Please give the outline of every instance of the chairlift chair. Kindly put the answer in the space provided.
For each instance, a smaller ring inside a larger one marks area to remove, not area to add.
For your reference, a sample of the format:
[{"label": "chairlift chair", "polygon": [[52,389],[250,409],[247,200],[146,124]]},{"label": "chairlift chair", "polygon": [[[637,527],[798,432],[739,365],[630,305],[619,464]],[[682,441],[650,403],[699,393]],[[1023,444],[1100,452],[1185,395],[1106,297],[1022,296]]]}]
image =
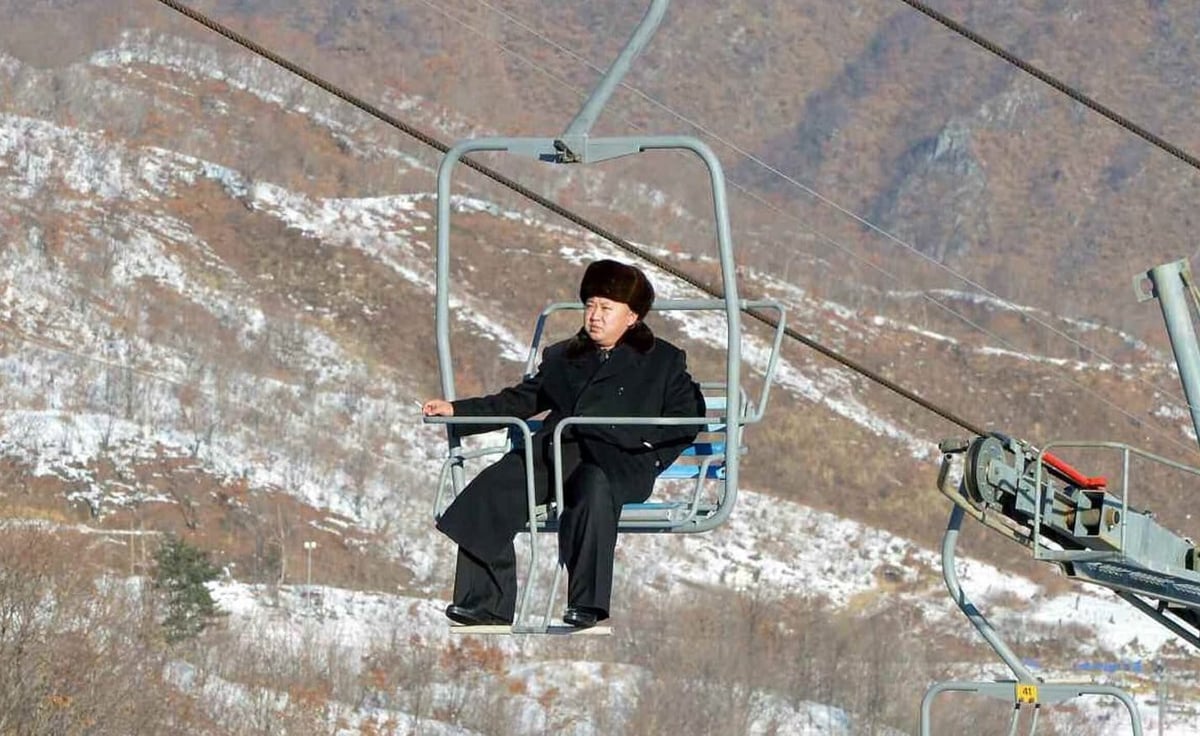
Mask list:
[{"label": "chairlift chair", "polygon": [[[723,314],[726,338],[724,378],[702,383],[709,419],[701,436],[661,477],[695,481],[691,497],[682,501],[656,501],[624,507],[618,529],[623,532],[701,532],[715,528],[728,519],[736,502],[743,427],[762,419],[784,332],[783,306],[774,301],[739,299],[722,166],[712,150],[703,142],[691,136],[637,136],[594,138],[588,133],[604,105],[665,14],[670,0],[652,0],[650,8],[616,60],[562,135],[555,137],[491,137],[461,140],[444,155],[438,168],[435,336],[443,396],[452,402],[457,396],[454,365],[450,344],[450,256],[452,176],[459,161],[469,154],[484,152],[513,154],[552,164],[590,164],[647,152],[681,150],[696,153],[707,169],[713,201],[718,261],[721,269],[722,300],[662,300],[654,306],[655,311],[706,310]],[[524,446],[526,468],[533,468],[532,436],[539,426],[519,417],[425,417],[425,423],[453,425],[480,424],[507,426],[510,434],[503,444],[466,451],[451,426],[447,427],[448,451],[439,478],[435,515],[442,513],[450,493],[457,494],[465,485],[464,462]],[[557,530],[556,508],[562,508],[562,481],[560,463],[555,463],[555,505],[540,508],[536,505],[532,472],[527,473],[531,542],[528,568],[513,632],[542,633],[549,631],[554,594],[562,570],[557,566],[546,612],[539,623],[527,624],[533,577],[538,566],[537,532]],[[779,315],[764,383],[756,402],[751,404],[742,387],[742,311],[754,308],[772,310]],[[696,424],[693,418],[569,417],[556,428],[556,434],[574,424]],[[553,303],[544,310],[536,323],[525,372],[531,374],[539,354],[546,318],[557,311],[583,309],[579,303]]]}]

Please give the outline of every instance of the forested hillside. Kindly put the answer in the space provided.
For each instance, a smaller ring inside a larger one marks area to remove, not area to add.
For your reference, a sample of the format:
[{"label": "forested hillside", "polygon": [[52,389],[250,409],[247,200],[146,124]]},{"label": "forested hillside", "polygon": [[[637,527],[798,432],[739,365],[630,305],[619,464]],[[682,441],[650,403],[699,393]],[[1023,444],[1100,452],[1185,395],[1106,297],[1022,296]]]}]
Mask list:
[{"label": "forested hillside", "polygon": [[[996,674],[997,665],[946,599],[934,555],[950,504],[934,489],[940,439],[967,431],[797,343],[787,344],[766,420],[748,432],[744,503],[728,527],[700,537],[622,539],[616,635],[587,642],[449,638],[442,617],[454,552],[429,523],[443,435],[420,424],[414,402],[440,392],[433,341],[434,150],[153,0],[0,2],[0,598],[0,655],[18,675],[0,682],[0,732],[137,732],[262,733],[677,733],[912,733],[920,691],[932,679]],[[596,134],[687,133],[709,143],[726,167],[742,294],[783,300],[791,327],[974,424],[1038,442],[1064,438],[1125,441],[1189,463],[1200,459],[1156,304],[1133,301],[1132,275],[1190,255],[1196,171],[899,2],[678,0],[600,119]],[[562,130],[646,8],[629,0],[199,1],[191,6],[395,117],[447,141],[480,134],[553,135]],[[1191,107],[1199,20],[1182,5],[958,1],[932,5],[1188,151],[1200,150],[1200,123]],[[517,380],[535,315],[547,302],[574,298],[580,267],[592,258],[632,256],[474,173],[462,174],[454,194],[454,336],[460,394],[493,390]],[[964,536],[976,584],[1052,677],[1081,659],[1166,658],[1185,704],[1193,699],[1190,657],[1153,623],[1076,588],[999,537],[971,527]],[[573,169],[485,156],[485,163],[707,282],[716,281],[711,202],[700,163],[686,155],[655,154]],[[158,550],[176,538],[209,555],[219,575],[210,584],[226,615],[184,642],[164,638]],[[1132,498],[1178,532],[1196,535],[1187,477],[1143,474]],[[653,328],[684,347],[699,378],[720,374],[722,336],[716,325],[652,315]],[[1098,733],[1107,710],[1084,705],[1049,725],[1058,733]],[[940,716],[1001,734],[1005,713],[963,703]],[[663,296],[700,296],[664,271],[649,269]],[[1079,454],[1089,473],[1115,473],[1113,457]],[[46,589],[59,616],[30,616]],[[769,330],[748,322],[748,341],[761,348]],[[747,385],[756,389],[763,363],[747,361]],[[1138,676],[1129,685],[1148,698],[1153,684]]]}]

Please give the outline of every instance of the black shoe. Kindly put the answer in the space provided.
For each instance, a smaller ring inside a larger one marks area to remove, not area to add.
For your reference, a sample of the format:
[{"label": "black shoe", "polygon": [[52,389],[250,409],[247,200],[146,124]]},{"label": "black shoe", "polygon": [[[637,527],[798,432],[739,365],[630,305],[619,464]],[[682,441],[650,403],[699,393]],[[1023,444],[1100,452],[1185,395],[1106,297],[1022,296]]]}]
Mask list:
[{"label": "black shoe", "polygon": [[580,629],[594,627],[604,616],[602,611],[598,609],[587,607],[567,607],[563,615],[563,622],[571,626]]},{"label": "black shoe", "polygon": [[451,620],[457,623],[470,626],[491,625],[511,625],[513,621],[482,609],[452,604],[445,609],[445,615]]}]

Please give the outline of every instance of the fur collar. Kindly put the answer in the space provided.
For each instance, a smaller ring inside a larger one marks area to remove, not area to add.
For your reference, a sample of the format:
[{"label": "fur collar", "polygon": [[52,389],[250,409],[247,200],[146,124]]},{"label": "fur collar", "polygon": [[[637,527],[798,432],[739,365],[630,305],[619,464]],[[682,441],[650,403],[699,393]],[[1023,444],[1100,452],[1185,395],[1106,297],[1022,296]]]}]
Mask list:
[{"label": "fur collar", "polygon": [[[639,320],[623,334],[615,347],[626,345],[641,355],[647,353],[654,347],[655,337],[652,331],[643,321]],[[569,341],[566,351],[566,356],[572,359],[580,357],[589,352],[597,349],[594,342],[589,338],[585,330],[581,328],[579,332]]]}]

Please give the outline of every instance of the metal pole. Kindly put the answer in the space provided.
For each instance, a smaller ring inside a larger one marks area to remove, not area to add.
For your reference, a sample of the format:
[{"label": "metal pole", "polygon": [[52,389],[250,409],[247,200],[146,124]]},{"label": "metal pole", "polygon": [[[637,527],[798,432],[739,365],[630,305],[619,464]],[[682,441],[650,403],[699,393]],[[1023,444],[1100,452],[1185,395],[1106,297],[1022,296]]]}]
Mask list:
[{"label": "metal pole", "polygon": [[1139,302],[1154,297],[1158,297],[1175,358],[1194,427],[1200,436],[1200,352],[1187,299],[1186,284],[1192,279],[1186,259],[1154,267],[1144,275],[1153,284],[1153,294],[1148,295],[1141,289],[1140,282],[1135,282]]},{"label": "metal pole", "polygon": [[956,505],[952,509],[943,540],[942,556],[943,578],[953,600],[975,628],[1021,682],[1035,682],[1036,678],[999,636],[990,623],[969,599],[959,583],[955,566],[955,549],[964,514],[963,508]]},{"label": "metal pole", "polygon": [[1165,712],[1165,699],[1166,695],[1164,665],[1161,659],[1157,659],[1155,665],[1155,669],[1157,677],[1158,713],[1158,724],[1157,728],[1158,736],[1163,736]]},{"label": "metal pole", "polygon": [[307,562],[306,565],[306,587],[310,590],[308,591],[311,595],[311,581],[312,559],[312,550],[316,547],[316,543],[312,541],[307,541],[302,545],[306,551]]},{"label": "metal pole", "polygon": [[653,0],[639,25],[609,69],[565,131],[564,137],[587,135],[611,95],[626,74],[632,63],[654,34],[671,0]]}]

